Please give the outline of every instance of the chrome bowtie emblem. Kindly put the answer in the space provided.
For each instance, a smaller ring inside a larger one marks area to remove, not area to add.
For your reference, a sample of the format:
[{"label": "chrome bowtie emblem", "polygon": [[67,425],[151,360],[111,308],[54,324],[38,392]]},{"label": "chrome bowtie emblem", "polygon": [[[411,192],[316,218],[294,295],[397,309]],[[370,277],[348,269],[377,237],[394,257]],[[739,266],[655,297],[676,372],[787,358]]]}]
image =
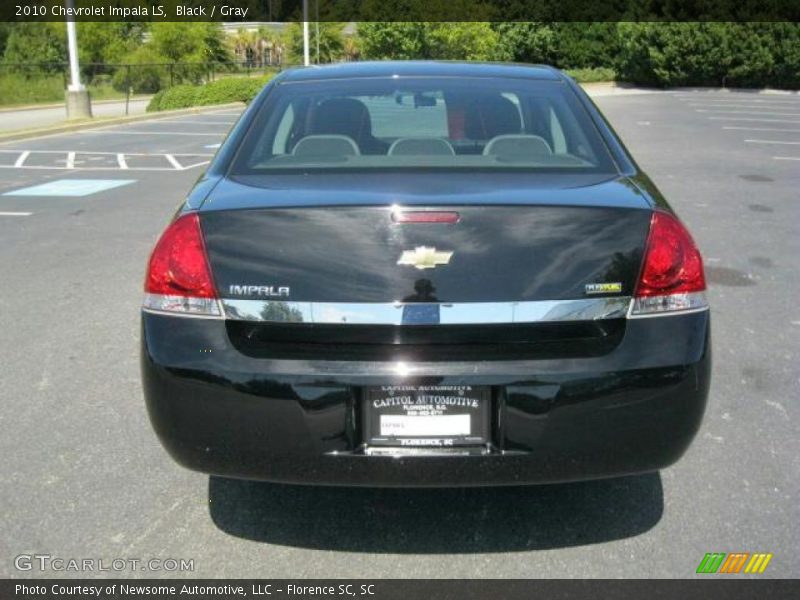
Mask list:
[{"label": "chrome bowtie emblem", "polygon": [[413,250],[405,250],[397,262],[398,265],[409,265],[421,270],[434,268],[438,265],[443,265],[448,264],[453,254],[453,251],[437,251],[435,247],[418,246]]}]

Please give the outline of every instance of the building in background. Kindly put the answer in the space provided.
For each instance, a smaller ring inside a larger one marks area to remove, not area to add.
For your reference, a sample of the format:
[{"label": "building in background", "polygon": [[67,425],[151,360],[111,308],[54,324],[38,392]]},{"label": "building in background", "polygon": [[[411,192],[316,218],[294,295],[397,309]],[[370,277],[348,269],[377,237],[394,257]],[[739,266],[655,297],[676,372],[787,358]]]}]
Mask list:
[{"label": "building in background", "polygon": [[280,65],[284,62],[285,44],[284,39],[287,23],[267,22],[253,22],[251,23],[223,23],[223,28],[229,45],[237,62],[253,67],[274,66]]}]

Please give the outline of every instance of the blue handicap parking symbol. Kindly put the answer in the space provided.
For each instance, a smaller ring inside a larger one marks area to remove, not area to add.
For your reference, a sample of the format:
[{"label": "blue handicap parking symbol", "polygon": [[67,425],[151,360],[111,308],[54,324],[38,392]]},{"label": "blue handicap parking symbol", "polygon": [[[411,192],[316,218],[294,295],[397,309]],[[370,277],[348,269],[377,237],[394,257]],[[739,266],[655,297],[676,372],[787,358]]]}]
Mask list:
[{"label": "blue handicap parking symbol", "polygon": [[136,180],[120,179],[60,179],[45,183],[6,192],[2,195],[9,196],[57,196],[76,197],[85,196],[130,184]]}]

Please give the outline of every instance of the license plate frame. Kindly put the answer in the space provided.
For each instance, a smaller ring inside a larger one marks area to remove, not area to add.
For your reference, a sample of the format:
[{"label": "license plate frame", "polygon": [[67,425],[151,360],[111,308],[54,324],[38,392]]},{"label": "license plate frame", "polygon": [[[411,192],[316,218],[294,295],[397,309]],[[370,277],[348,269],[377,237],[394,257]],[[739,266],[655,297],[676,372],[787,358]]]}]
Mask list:
[{"label": "license plate frame", "polygon": [[483,446],[489,443],[491,427],[491,407],[492,391],[490,386],[455,385],[388,385],[364,387],[362,397],[362,417],[364,440],[368,446],[388,446],[412,448],[445,448],[459,446]]}]

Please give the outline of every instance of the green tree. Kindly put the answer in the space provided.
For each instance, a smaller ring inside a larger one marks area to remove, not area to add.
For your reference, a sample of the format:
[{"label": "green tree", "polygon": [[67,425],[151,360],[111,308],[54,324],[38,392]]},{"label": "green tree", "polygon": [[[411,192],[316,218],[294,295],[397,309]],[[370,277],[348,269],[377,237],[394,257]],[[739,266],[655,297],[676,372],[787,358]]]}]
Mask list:
[{"label": "green tree", "polygon": [[504,52],[499,42],[499,35],[487,22],[467,22],[447,23],[430,23],[428,27],[429,50],[431,54],[431,58],[457,60],[494,61],[508,60],[511,55]]},{"label": "green tree", "polygon": [[771,75],[772,83],[778,87],[793,89],[800,89],[800,26],[792,23],[774,23],[769,25],[772,29],[772,33],[774,48],[774,71]]},{"label": "green tree", "polygon": [[116,90],[124,92],[130,88],[135,93],[154,93],[169,85],[169,76],[168,69],[163,64],[167,60],[157,53],[150,44],[145,44],[123,57],[123,63],[131,66],[118,68],[113,75],[112,84]]},{"label": "green tree", "polygon": [[[319,22],[319,60],[317,60],[317,50],[316,23],[309,23],[310,57],[312,62],[328,63],[340,60],[344,55],[343,23],[331,22]],[[300,23],[294,22],[287,27],[284,36],[289,62],[293,64],[303,64],[303,44],[302,27]]]},{"label": "green tree", "polygon": [[800,25],[789,23],[720,23],[681,22],[677,23],[619,23],[620,50],[616,68],[621,78],[637,83],[662,86],[701,85],[797,87],[800,75]]},{"label": "green tree", "polygon": [[364,57],[371,59],[395,59],[399,60],[416,59],[470,60],[506,60],[512,57],[501,45],[498,32],[485,22],[367,22],[359,24],[358,31]]},{"label": "green tree", "polygon": [[77,27],[77,34],[79,42],[79,58],[81,63],[119,63],[125,55],[131,51],[141,43],[144,27],[139,23],[117,22],[78,22]]},{"label": "green tree", "polygon": [[504,22],[494,26],[500,37],[500,44],[505,54],[517,62],[539,63],[550,64],[557,67],[574,69],[612,66],[619,51],[619,37],[616,23],[597,23],[575,22],[552,23],[538,22]]},{"label": "green tree", "polygon": [[228,62],[231,58],[230,53],[226,44],[224,31],[220,23],[202,22],[166,22],[153,24],[150,30],[151,38],[149,43],[157,54],[163,57],[169,62],[199,62],[203,63]]},{"label": "green tree", "polygon": [[428,58],[430,53],[428,45],[427,24],[423,22],[385,22],[376,21],[358,23],[358,33],[364,58],[371,59],[389,59],[404,60]]},{"label": "green tree", "polygon": [[520,62],[552,64],[556,62],[556,35],[552,24],[539,22],[521,22],[517,23],[496,23],[495,28],[499,36],[499,43],[503,54],[507,55],[511,61]]},{"label": "green tree", "polygon": [[[9,64],[23,64],[62,63],[67,60],[66,49],[66,29],[64,23],[46,23],[23,22],[12,24],[6,43],[4,54],[4,63]],[[50,70],[59,71],[61,67],[53,66]]]},{"label": "green tree", "polygon": [[223,29],[219,23],[193,22],[166,22],[151,24],[149,41],[121,57],[121,63],[134,65],[129,69],[120,69],[114,74],[113,84],[116,89],[123,90],[130,85],[136,93],[152,93],[168,85],[186,82],[199,83],[205,79],[211,64],[228,62],[232,59],[225,40]]},{"label": "green tree", "polygon": [[0,22],[0,57],[2,57],[4,53],[6,45],[7,40],[11,30],[11,24],[4,22]]},{"label": "green tree", "polygon": [[565,22],[553,24],[553,46],[554,50],[553,65],[562,68],[571,68],[575,69],[612,66],[619,50],[619,37],[616,23],[612,22],[589,23],[585,22]]}]

